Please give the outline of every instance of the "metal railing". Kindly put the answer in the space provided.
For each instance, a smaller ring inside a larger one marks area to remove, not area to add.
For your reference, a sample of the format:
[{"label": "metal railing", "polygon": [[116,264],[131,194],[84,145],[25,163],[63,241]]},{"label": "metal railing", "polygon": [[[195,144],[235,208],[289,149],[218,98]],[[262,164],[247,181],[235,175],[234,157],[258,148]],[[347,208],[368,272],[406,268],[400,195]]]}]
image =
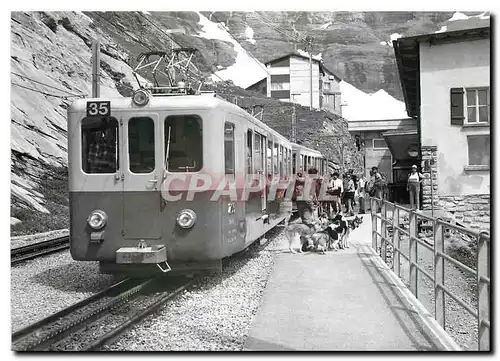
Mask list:
[{"label": "metal railing", "polygon": [[[447,295],[477,319],[478,325],[478,350],[483,351],[490,350],[490,237],[488,232],[478,232],[455,225],[442,220],[427,216],[419,211],[411,210],[384,200],[372,197],[370,201],[370,209],[372,224],[372,247],[377,253],[380,247],[380,256],[387,264],[387,246],[391,245],[393,249],[392,271],[401,279],[400,261],[402,257],[409,261],[409,290],[418,298],[418,284],[417,277],[419,272],[434,282],[434,316],[437,322],[445,329],[445,295]],[[477,311],[473,309],[445,286],[445,261],[449,262],[458,268],[476,277],[477,281]],[[446,254],[444,245],[445,233],[446,228],[450,229],[477,239],[477,270],[473,269]],[[434,266],[434,276],[418,265],[417,249],[417,243],[433,252]],[[418,217],[433,224],[433,245],[423,239],[419,238],[417,233]],[[409,238],[409,255],[401,251],[400,234],[406,234]],[[408,231],[400,227],[400,220],[403,212],[408,214],[409,220],[409,227]],[[387,237],[387,225],[392,226],[392,240]],[[392,221],[387,218],[387,209],[392,209]],[[377,219],[380,219],[381,228],[379,233]],[[380,209],[380,216],[376,211]],[[378,243],[380,237],[380,245]]]}]

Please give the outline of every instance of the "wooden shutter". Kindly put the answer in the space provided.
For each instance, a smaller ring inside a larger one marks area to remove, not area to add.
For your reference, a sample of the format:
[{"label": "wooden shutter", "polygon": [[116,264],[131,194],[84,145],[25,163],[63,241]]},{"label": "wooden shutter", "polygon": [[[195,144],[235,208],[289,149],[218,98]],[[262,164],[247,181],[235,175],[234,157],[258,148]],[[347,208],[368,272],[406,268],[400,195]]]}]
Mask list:
[{"label": "wooden shutter", "polygon": [[464,121],[464,92],[463,88],[451,88],[450,96],[451,112],[451,125],[463,125]]}]

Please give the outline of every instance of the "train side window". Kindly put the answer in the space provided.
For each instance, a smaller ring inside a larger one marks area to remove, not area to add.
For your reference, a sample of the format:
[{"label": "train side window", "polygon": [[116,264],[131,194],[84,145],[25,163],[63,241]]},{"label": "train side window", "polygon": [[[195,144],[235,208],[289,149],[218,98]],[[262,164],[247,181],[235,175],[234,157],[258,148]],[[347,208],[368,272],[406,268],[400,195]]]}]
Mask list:
[{"label": "train side window", "polygon": [[280,176],[283,176],[284,174],[284,166],[283,162],[284,154],[284,149],[282,145],[280,145],[279,148],[279,172]]},{"label": "train side window", "polygon": [[202,119],[199,115],[190,114],[188,115],[174,115],[168,116],[165,120],[165,138],[166,160],[167,170],[171,172],[194,172],[199,171],[203,168],[202,135]]},{"label": "train side window", "polygon": [[235,125],[226,121],[224,131],[224,138],[225,170],[225,174],[235,174],[235,167],[234,134]]},{"label": "train side window", "polygon": [[253,157],[252,150],[252,141],[253,143],[252,134],[253,134],[252,130],[248,130],[247,133],[247,173],[248,175],[253,174],[252,168],[253,170],[252,155]]},{"label": "train side window", "polygon": [[255,133],[254,138],[254,167],[255,171],[258,172],[263,171],[262,152],[262,138],[261,134]]},{"label": "train side window", "polygon": [[129,120],[128,127],[128,137],[129,167],[131,172],[136,173],[151,173],[155,167],[155,160],[154,121],[148,117],[134,117]]},{"label": "train side window", "polygon": [[267,157],[267,177],[272,176],[273,168],[272,159],[273,161],[273,144],[271,140],[268,140]]},{"label": "train side window", "polygon": [[119,131],[117,119],[110,117],[90,117],[82,119],[82,168],[85,173],[93,174],[96,173],[115,173],[119,168]]},{"label": "train side window", "polygon": [[274,142],[273,164],[274,162],[273,174],[278,174],[279,168],[279,164],[278,162],[279,156],[278,149],[279,151],[278,144],[276,143],[275,144]]},{"label": "train side window", "polygon": [[286,177],[288,173],[287,170],[288,154],[288,150],[285,146],[284,149],[284,158],[283,162],[284,174],[282,174]]},{"label": "train side window", "polygon": [[290,177],[291,173],[291,169],[292,153],[291,149],[288,149],[288,156],[287,169],[287,173]]}]

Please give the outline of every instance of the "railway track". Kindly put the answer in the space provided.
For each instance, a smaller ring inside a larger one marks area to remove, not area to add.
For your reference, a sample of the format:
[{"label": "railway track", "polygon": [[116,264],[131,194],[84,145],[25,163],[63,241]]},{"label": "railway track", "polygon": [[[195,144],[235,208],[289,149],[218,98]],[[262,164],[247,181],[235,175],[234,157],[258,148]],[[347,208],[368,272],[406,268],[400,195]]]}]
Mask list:
[{"label": "railway track", "polygon": [[69,248],[69,236],[63,236],[52,239],[46,241],[40,242],[25,246],[11,249],[11,266],[18,264],[27,260],[33,259],[42,256],[61,251]]},{"label": "railway track", "polygon": [[98,350],[103,346],[110,343],[122,333],[158,309],[167,302],[195,282],[198,278],[184,279],[159,277],[151,279],[125,279],[94,295],[12,334],[12,351],[89,351]]}]

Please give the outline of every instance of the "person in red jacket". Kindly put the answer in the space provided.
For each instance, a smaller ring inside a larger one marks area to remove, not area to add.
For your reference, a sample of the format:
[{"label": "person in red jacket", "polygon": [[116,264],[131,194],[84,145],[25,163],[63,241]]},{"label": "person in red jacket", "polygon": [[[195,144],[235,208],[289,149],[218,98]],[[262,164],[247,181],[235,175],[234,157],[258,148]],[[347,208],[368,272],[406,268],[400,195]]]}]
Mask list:
[{"label": "person in red jacket", "polygon": [[[316,199],[316,183],[314,178],[317,173],[317,169],[312,168],[307,172],[313,177],[307,177],[300,168],[295,178],[294,194],[292,198],[296,203],[298,212],[300,217],[301,217],[302,223],[312,226],[313,224],[313,218],[314,206]],[[306,184],[306,182],[315,182],[312,184]],[[307,188],[310,193],[305,194]]]}]

